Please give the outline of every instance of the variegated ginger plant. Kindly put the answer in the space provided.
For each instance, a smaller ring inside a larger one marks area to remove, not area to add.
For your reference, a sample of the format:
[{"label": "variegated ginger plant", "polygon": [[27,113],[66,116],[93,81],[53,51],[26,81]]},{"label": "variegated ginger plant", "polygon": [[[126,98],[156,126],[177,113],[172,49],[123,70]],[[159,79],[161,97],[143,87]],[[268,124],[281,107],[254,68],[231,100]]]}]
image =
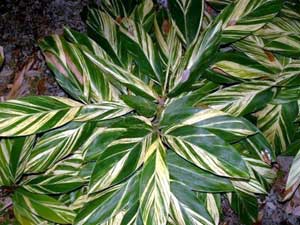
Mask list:
[{"label": "variegated ginger plant", "polygon": [[294,47],[298,42],[296,28],[288,23],[299,23],[291,18],[297,13],[287,4],[283,5],[281,0],[244,0],[234,1],[174,0],[154,2],[150,0],[137,1],[103,0],[99,9],[89,9],[87,17],[88,36],[66,28],[64,35],[47,37],[39,43],[48,64],[60,85],[71,98],[41,96],[27,97],[0,103],[0,126],[1,146],[0,184],[12,192],[15,215],[20,224],[162,225],[219,224],[221,212],[220,204],[222,194],[228,197],[233,208],[245,224],[252,224],[257,218],[257,194],[265,194],[275,175],[270,166],[276,152],[286,149],[293,137],[284,137],[279,134],[292,135],[288,126],[298,115],[297,92],[297,52]]}]

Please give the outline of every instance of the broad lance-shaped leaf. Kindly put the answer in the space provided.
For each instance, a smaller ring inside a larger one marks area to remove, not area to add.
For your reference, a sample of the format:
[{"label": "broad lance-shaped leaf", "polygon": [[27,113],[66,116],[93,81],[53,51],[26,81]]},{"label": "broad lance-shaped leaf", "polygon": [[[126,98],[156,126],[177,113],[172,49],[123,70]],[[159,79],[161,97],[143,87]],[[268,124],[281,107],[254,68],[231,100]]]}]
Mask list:
[{"label": "broad lance-shaped leaf", "polygon": [[234,189],[231,183],[228,179],[214,175],[203,170],[189,162],[185,160],[172,151],[168,151],[167,157],[167,161],[168,167],[170,174],[170,179],[185,184],[190,190],[202,192],[227,192],[234,190]]},{"label": "broad lance-shaped leaf", "polygon": [[231,205],[233,209],[237,214],[243,223],[247,225],[251,225],[255,222],[257,221],[258,213],[258,205],[256,196],[249,195],[239,191],[237,191],[232,194]]},{"label": "broad lance-shaped leaf", "polygon": [[282,5],[282,0],[263,0],[265,1],[257,0],[240,0],[232,3],[223,10],[218,17],[217,20],[223,20],[224,24],[223,25],[222,42],[228,43],[233,42],[247,36],[261,28],[267,23],[273,19],[280,10]]},{"label": "broad lance-shaped leaf", "polygon": [[17,183],[19,179],[23,174],[30,152],[32,145],[34,144],[35,138],[34,136],[29,136],[27,137],[9,138],[5,138],[1,139],[0,144],[0,186],[9,186]]},{"label": "broad lance-shaped leaf", "polygon": [[264,49],[263,48],[263,41],[259,37],[252,35],[249,36],[238,41],[234,43],[233,42],[233,47],[240,52],[248,56],[248,57],[261,64],[266,68],[267,68],[275,73],[280,73],[284,68],[284,66],[280,59],[279,59],[277,55],[275,55],[271,52]]},{"label": "broad lance-shaped leaf", "polygon": [[211,66],[211,70],[225,76],[229,75],[237,78],[244,79],[267,78],[271,78],[276,76],[272,73],[273,72],[256,61],[240,53],[219,53],[215,59],[215,63]]},{"label": "broad lance-shaped leaf", "polygon": [[214,223],[212,219],[204,206],[197,197],[195,193],[191,191],[188,186],[186,186],[179,182],[171,181],[171,195],[170,210],[171,224],[178,225],[176,224],[185,225],[195,224],[208,225],[213,225]]},{"label": "broad lance-shaped leaf", "polygon": [[[97,68],[87,57],[85,57],[80,48],[75,44],[66,41],[64,38],[55,35],[43,39],[39,44],[46,58],[47,64],[54,73],[57,81],[64,89],[68,93],[74,98],[86,103],[97,102],[105,100],[112,100],[116,94],[115,88],[111,86],[104,74],[100,71]],[[100,57],[108,58],[100,47],[90,39],[83,35],[67,29],[65,31],[65,35],[74,42],[77,43]]]},{"label": "broad lance-shaped leaf", "polygon": [[169,21],[165,20],[160,25],[157,18],[155,18],[154,23],[154,30],[156,39],[161,53],[164,66],[166,69],[164,82],[163,87],[163,93],[166,93],[169,85],[170,76],[175,72],[178,67],[180,63],[181,58],[183,54],[183,50],[181,42],[174,27],[167,28],[171,30],[165,30],[163,25],[166,24],[165,26],[170,26]]},{"label": "broad lance-shaped leaf", "polygon": [[[84,207],[78,213],[74,222],[75,225],[95,225],[104,224],[112,218],[121,212],[126,211],[134,206],[138,202],[139,186],[139,175],[135,175],[124,183],[120,184],[102,192],[101,192],[95,196],[92,196],[92,200],[86,203]],[[133,220],[135,215],[133,215]]]},{"label": "broad lance-shaped leaf", "polygon": [[44,132],[51,129],[60,127],[73,120],[79,121],[100,120],[111,119],[128,113],[130,110],[126,105],[119,103],[107,102],[91,105],[85,105],[67,98],[60,97],[40,96],[35,96],[33,97],[26,97],[15,100],[10,100],[6,102],[0,103],[0,136],[6,137],[9,136],[21,136]]},{"label": "broad lance-shaped leaf", "polygon": [[292,166],[291,166],[288,177],[286,185],[285,192],[284,200],[286,200],[290,198],[295,192],[299,186],[300,182],[300,150],[293,160]]},{"label": "broad lance-shaped leaf", "polygon": [[26,181],[22,184],[22,187],[26,190],[33,193],[42,194],[60,194],[72,191],[78,188],[79,188],[85,184],[85,180],[84,179],[79,177],[80,176],[60,175],[56,175],[53,174],[49,175],[37,175],[37,176]]},{"label": "broad lance-shaped leaf", "polygon": [[257,124],[260,129],[268,140],[269,142],[276,151],[277,152],[284,152],[292,141],[294,137],[295,133],[295,127],[294,122],[298,114],[298,105],[295,101],[287,104],[275,105],[269,104],[262,110],[256,113],[258,120]]},{"label": "broad lance-shaped leaf", "polygon": [[87,57],[104,73],[109,77],[108,79],[113,82],[121,83],[133,92],[138,95],[151,99],[157,99],[157,93],[149,86],[140,79],[134,75],[120,67],[102,58],[100,58],[88,52],[84,52]]},{"label": "broad lance-shaped leaf", "polygon": [[277,17],[269,23],[262,29],[256,32],[255,35],[262,39],[264,49],[285,55],[291,57],[299,57],[300,46],[300,40],[299,36],[300,32],[300,21],[290,19],[290,18]]},{"label": "broad lance-shaped leaf", "polygon": [[269,102],[271,101],[275,94],[275,88],[272,88],[272,83],[266,82],[254,82],[250,83],[243,83],[231,86],[220,90],[208,95],[200,100],[198,104],[199,106],[203,105],[207,105],[215,109],[221,110],[229,113],[236,116],[241,116],[255,111],[261,108]]},{"label": "broad lance-shaped leaf", "polygon": [[253,125],[249,122],[243,118],[235,117],[227,113],[217,110],[205,107],[206,108],[198,107],[199,108],[188,106],[190,107],[185,107],[180,100],[178,101],[175,100],[168,105],[162,114],[162,118],[160,122],[163,132],[167,132],[177,126],[188,125],[194,125],[200,127],[209,131],[220,137],[229,143],[236,142],[240,140],[248,137],[257,133],[258,129]]},{"label": "broad lance-shaped leaf", "polygon": [[19,206],[15,204],[13,208],[14,215],[17,220],[20,224],[27,224],[31,225],[42,224],[49,224],[49,221],[46,220],[36,215],[25,209],[21,206]]},{"label": "broad lance-shaped leaf", "polygon": [[[98,148],[99,155],[90,180],[89,191],[91,193],[103,190],[122,181],[134,173],[145,161],[145,155],[152,141],[152,127],[144,121],[132,118],[128,118],[116,123],[111,126],[109,132],[105,131],[98,137],[102,144]],[[107,148],[101,149],[101,147],[105,145],[106,140],[113,140],[108,143]],[[111,137],[108,135],[116,135],[116,137]]]},{"label": "broad lance-shaped leaf", "polygon": [[154,7],[153,1],[151,0],[144,0],[135,8],[131,15],[131,16],[135,22],[136,21],[142,25],[144,29],[148,31],[152,27],[153,23],[154,13],[155,11],[153,5]]},{"label": "broad lance-shaped leaf", "polygon": [[217,193],[218,194],[206,193],[202,193],[198,192],[196,193],[198,197],[201,201],[205,205],[208,212],[214,221],[214,224],[219,224],[221,219],[222,208],[221,203],[221,194]]},{"label": "broad lance-shaped leaf", "polygon": [[70,123],[63,127],[49,132],[43,135],[37,142],[35,146],[32,150],[26,167],[26,173],[34,173],[43,172],[49,168],[54,167],[55,163],[64,158],[74,151],[78,149],[88,137],[92,134],[94,125],[91,123]]},{"label": "broad lance-shaped leaf", "polygon": [[75,213],[66,206],[59,201],[53,198],[46,195],[33,194],[27,191],[22,188],[18,188],[14,193],[13,197],[13,201],[16,205],[20,206],[29,212],[50,221],[61,224],[72,224],[75,217]]},{"label": "broad lance-shaped leaf", "polygon": [[89,9],[88,13],[87,20],[88,33],[93,39],[110,57],[113,61],[115,63],[118,65],[122,65],[122,61],[120,56],[119,41],[118,30],[118,26],[111,16],[107,14],[106,13],[96,9]]},{"label": "broad lance-shaped leaf", "polygon": [[170,188],[169,173],[166,162],[166,150],[159,138],[157,138],[147,150],[145,158],[145,162],[141,171],[140,191],[140,210],[142,219],[144,225],[157,225],[166,224],[168,216],[170,204]]},{"label": "broad lance-shaped leaf", "polygon": [[45,131],[55,128],[59,127],[73,120],[81,109],[82,104],[72,100],[66,98],[60,97],[51,97],[45,96],[41,97],[35,96],[37,97],[26,97],[15,100],[10,100],[6,102],[0,103],[0,136],[6,137],[9,136],[17,136],[28,135]]},{"label": "broad lance-shaped leaf", "polygon": [[175,24],[177,29],[180,36],[185,42],[188,47],[196,38],[197,38],[201,28],[202,20],[204,9],[204,1],[202,0],[169,0],[168,2],[168,6],[169,12]]},{"label": "broad lance-shaped leaf", "polygon": [[104,101],[99,103],[86,105],[83,106],[78,114],[75,118],[74,121],[80,122],[95,121],[107,120],[119,117],[124,115],[133,110],[130,108],[125,104],[121,102],[110,102]]},{"label": "broad lance-shaped leaf", "polygon": [[141,24],[139,24],[129,19],[123,19],[122,24],[120,28],[121,32],[122,47],[131,55],[137,64],[141,73],[146,75],[150,77],[157,82],[163,83],[164,78],[162,74],[162,67],[157,48],[154,44],[150,36],[144,29]]},{"label": "broad lance-shaped leaf", "polygon": [[164,135],[171,148],[178,154],[182,157],[200,168],[220,176],[237,178],[248,179],[249,177],[248,170],[246,165],[241,156],[231,145],[227,143],[222,139],[211,132],[205,129],[195,126],[189,125],[184,126],[179,126],[169,130]]},{"label": "broad lance-shaped leaf", "polygon": [[219,45],[220,44],[221,34],[222,21],[211,24],[201,36],[200,36],[195,44],[190,46],[185,55],[181,67],[176,72],[173,76],[173,78],[170,82],[171,88],[170,92],[168,95],[172,97],[176,96],[185,91],[189,89],[192,84],[200,78],[203,72],[207,69],[216,53]]},{"label": "broad lance-shaped leaf", "polygon": [[124,95],[120,97],[127,105],[136,110],[137,113],[143,116],[148,117],[153,117],[155,114],[157,110],[157,105],[151,101],[149,101],[149,100],[139,96],[128,95]]}]

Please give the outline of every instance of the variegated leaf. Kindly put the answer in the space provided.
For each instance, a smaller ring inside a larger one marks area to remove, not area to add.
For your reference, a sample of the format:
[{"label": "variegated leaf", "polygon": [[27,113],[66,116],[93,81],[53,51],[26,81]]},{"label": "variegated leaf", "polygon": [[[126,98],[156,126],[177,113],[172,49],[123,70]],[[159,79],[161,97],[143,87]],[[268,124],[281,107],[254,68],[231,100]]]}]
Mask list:
[{"label": "variegated leaf", "polygon": [[37,142],[37,143],[31,152],[27,165],[26,170],[27,173],[34,173],[43,172],[49,168],[54,167],[55,163],[59,161],[78,149],[88,137],[92,134],[93,130],[93,123],[71,123],[59,129],[51,131],[43,135]]},{"label": "variegated leaf", "polygon": [[233,191],[234,189],[231,183],[228,179],[222,177],[216,176],[203,170],[202,170],[191,163],[185,160],[172,151],[168,151],[167,160],[168,167],[170,174],[170,179],[175,181],[179,183],[185,184],[190,190],[202,192],[226,192]]},{"label": "variegated leaf", "polygon": [[225,8],[220,14],[217,20],[224,20],[223,28],[222,41],[226,43],[235,41],[247,36],[256,31],[262,27],[267,23],[273,19],[280,10],[282,5],[282,0],[267,0],[263,1],[259,0],[239,0],[232,3]]},{"label": "variegated leaf", "polygon": [[237,214],[241,220],[245,225],[251,225],[257,221],[258,211],[258,207],[257,198],[254,196],[238,191],[236,191],[236,192],[232,194],[231,205],[233,209]]},{"label": "variegated leaf", "polygon": [[[87,21],[88,33],[94,41],[98,43],[105,52],[110,56],[111,60],[118,65],[122,65],[121,53],[119,48],[120,46],[118,34],[118,27],[117,22],[109,15],[99,10],[95,9],[90,9],[88,13]],[[121,17],[118,18],[121,20]]]},{"label": "variegated leaf", "polygon": [[133,110],[125,104],[121,102],[110,102],[104,101],[99,103],[86,105],[83,106],[80,111],[75,118],[74,121],[80,122],[95,121],[99,121],[112,119],[117,118],[126,114]]},{"label": "variegated leaf", "polygon": [[32,178],[30,178],[22,184],[22,187],[26,190],[32,193],[43,194],[60,194],[73,191],[74,190],[84,185],[85,181],[84,179],[79,177],[80,176],[67,175],[61,174],[63,175],[56,175],[52,174],[50,175],[38,175]]},{"label": "variegated leaf", "polygon": [[227,76],[227,75],[241,79],[245,79],[266,78],[271,78],[276,76],[267,68],[262,65],[256,61],[249,58],[243,54],[235,53],[224,53],[218,55],[215,61],[217,61],[211,66],[211,70],[225,76]]},{"label": "variegated leaf", "polygon": [[166,150],[159,138],[157,138],[148,148],[146,152],[145,162],[141,171],[140,191],[140,209],[142,220],[144,225],[158,225],[165,224],[167,221],[169,211],[170,203],[170,194],[169,173],[166,162]]},{"label": "variegated leaf", "polygon": [[204,205],[202,205],[200,201],[194,193],[190,191],[188,187],[180,183],[176,182],[171,182],[171,198],[170,209],[171,223],[175,225],[194,225],[198,224],[205,225],[213,225],[214,223],[212,219],[206,209]]},{"label": "variegated leaf", "polygon": [[138,175],[134,175],[134,176],[124,183],[113,187],[98,194],[92,198],[94,200],[89,201],[79,212],[74,222],[75,225],[95,225],[104,224],[112,218],[120,213],[120,212],[128,210],[136,204],[138,200],[139,189],[138,182]]},{"label": "variegated leaf", "polygon": [[227,113],[209,108],[193,107],[186,107],[179,101],[174,101],[168,105],[162,114],[162,118],[160,122],[164,132],[167,132],[178,126],[187,125],[193,125],[207,130],[211,132],[220,137],[229,143],[234,142],[253,135],[259,131],[254,126],[245,119],[241,118],[234,117]]},{"label": "variegated leaf", "polygon": [[[56,35],[46,38],[40,42],[40,45],[46,58],[48,65],[54,73],[59,84],[74,98],[82,101],[86,103],[97,102],[105,100],[112,100],[118,92],[108,81],[107,77],[100,71],[97,68],[82,52],[80,48],[75,44],[68,42],[63,38]],[[72,30],[65,30],[65,35],[70,39],[76,43],[80,42],[79,45],[96,55],[103,58],[108,58],[100,47],[94,42],[86,37],[80,37],[83,35],[70,31]]]},{"label": "variegated leaf", "polygon": [[[105,139],[111,140],[112,138],[118,138],[112,141],[103,149],[98,144],[98,149],[99,155],[90,180],[89,189],[89,193],[97,192],[105,189],[124,180],[137,170],[144,162],[146,153],[152,141],[152,128],[145,122],[141,120],[139,121],[133,118],[128,118],[114,124],[107,130],[103,132],[99,138],[102,140],[102,146],[104,145]],[[110,137],[107,135],[115,135],[119,133],[116,137]],[[139,124],[134,124],[134,122],[139,122]]]},{"label": "variegated leaf", "polygon": [[219,224],[221,219],[222,208],[221,203],[221,194],[203,193],[196,193],[200,199],[206,206],[207,210],[212,218],[214,222],[214,224]]},{"label": "variegated leaf", "polygon": [[20,206],[16,204],[15,204],[13,209],[14,215],[16,219],[20,224],[33,225],[52,225],[50,222],[38,216],[23,208],[22,205]]},{"label": "variegated leaf", "polygon": [[197,40],[194,45],[190,46],[190,47],[185,54],[183,61],[181,62],[181,66],[176,73],[174,77],[170,82],[170,89],[169,97],[174,97],[185,91],[190,88],[192,84],[200,78],[203,72],[207,69],[215,55],[219,46],[221,38],[221,30],[223,22],[221,20],[217,22],[210,25],[201,35]]},{"label": "variegated leaf", "polygon": [[185,42],[187,46],[188,46],[193,43],[196,38],[198,37],[201,27],[203,14],[204,12],[204,1],[202,0],[169,0],[168,2],[168,6],[169,12],[172,18],[180,36]]},{"label": "variegated leaf", "polygon": [[163,83],[164,79],[162,72],[162,67],[157,48],[154,44],[150,36],[144,29],[142,25],[129,19],[123,19],[122,24],[120,28],[121,32],[122,47],[128,52],[135,61],[139,68],[140,72],[147,77],[141,77],[142,80],[146,80],[150,77],[156,82]]},{"label": "variegated leaf", "polygon": [[34,133],[38,133],[59,127],[69,122],[74,119],[81,109],[82,104],[67,98],[59,97],[52,97],[44,96],[40,97],[36,96],[37,97],[26,97],[15,100],[10,100],[6,102],[0,103],[0,136],[18,136],[29,135]]},{"label": "variegated leaf", "polygon": [[276,17],[272,22],[267,24],[265,28],[260,30],[255,33],[258,37],[262,38],[263,44],[263,48],[267,50],[272,51],[291,57],[299,57],[300,46],[300,40],[299,36],[300,32],[300,22],[298,21],[280,17]]},{"label": "variegated leaf", "polygon": [[46,195],[42,195],[36,194],[31,193],[22,188],[18,188],[14,193],[13,198],[13,203],[21,207],[29,212],[47,220],[57,223],[62,224],[72,224],[75,217],[75,213],[66,206],[57,200],[53,198]]},{"label": "variegated leaf", "polygon": [[164,20],[161,25],[155,17],[154,24],[154,28],[155,36],[159,46],[162,56],[163,61],[165,69],[165,77],[163,87],[163,93],[166,93],[169,85],[169,81],[172,74],[174,74],[176,70],[180,63],[181,58],[183,55],[183,50],[182,45],[178,37],[175,29],[170,23],[168,20]]},{"label": "variegated leaf", "polygon": [[268,140],[277,153],[286,151],[287,147],[292,141],[295,134],[295,127],[294,122],[298,114],[298,105],[295,101],[287,104],[275,105],[269,104],[262,110],[256,113],[258,120],[257,124],[260,129]]},{"label": "variegated leaf", "polygon": [[111,82],[115,82],[123,84],[125,86],[133,92],[138,95],[140,95],[144,97],[152,99],[156,99],[157,97],[157,93],[149,86],[140,79],[131,73],[116,65],[102,58],[100,58],[88,52],[84,52],[84,53],[97,67],[99,69],[108,76],[108,78]]},{"label": "variegated leaf", "polygon": [[198,105],[207,105],[215,109],[221,110],[229,113],[236,116],[241,116],[255,111],[261,108],[269,102],[271,101],[274,96],[276,89],[272,88],[272,84],[268,82],[251,82],[247,83],[243,83],[235,85],[225,88],[213,93],[208,95],[199,101]]},{"label": "variegated leaf", "polygon": [[248,179],[249,177],[248,170],[245,163],[240,155],[232,146],[227,143],[222,139],[211,132],[205,129],[195,126],[189,125],[185,125],[187,126],[176,127],[168,131],[164,135],[172,149],[178,154],[182,157],[188,161],[205,170],[220,176],[237,178]]},{"label": "variegated leaf", "polygon": [[27,160],[31,150],[32,145],[34,144],[35,138],[34,136],[30,136],[26,137],[10,138],[5,138],[1,139],[0,144],[0,186],[9,186],[17,183],[23,174],[26,167]]},{"label": "variegated leaf", "polygon": [[285,192],[284,200],[291,198],[291,197],[297,189],[299,187],[300,181],[300,150],[293,160],[292,166],[291,166],[288,177],[286,185]]}]

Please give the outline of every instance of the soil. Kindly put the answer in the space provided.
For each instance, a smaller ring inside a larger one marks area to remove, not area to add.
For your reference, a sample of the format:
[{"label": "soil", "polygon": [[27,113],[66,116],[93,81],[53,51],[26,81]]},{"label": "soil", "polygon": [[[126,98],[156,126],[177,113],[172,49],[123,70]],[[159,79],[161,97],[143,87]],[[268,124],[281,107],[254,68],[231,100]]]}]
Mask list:
[{"label": "soil", "polygon": [[[52,34],[61,34],[64,26],[67,26],[79,31],[85,31],[85,25],[81,18],[80,14],[83,8],[88,5],[89,0],[2,0],[0,3],[0,46],[4,46],[5,62],[0,73],[0,101],[18,96],[35,95],[49,95],[64,96],[66,95],[55,81],[53,76],[47,67],[43,57],[38,47],[37,42],[39,39]],[[284,188],[288,172],[292,159],[291,157],[278,157],[279,171],[279,175],[269,194],[260,205],[260,220],[257,224],[266,225],[300,225],[300,192],[298,189],[295,195],[291,200],[284,203],[280,203],[280,197]],[[3,190],[0,189],[0,210],[7,207],[4,214],[0,212],[0,224],[11,224],[14,222],[10,199],[3,196]],[[223,199],[223,211],[224,217],[221,224],[226,225],[236,225],[241,224],[227,202]]]}]

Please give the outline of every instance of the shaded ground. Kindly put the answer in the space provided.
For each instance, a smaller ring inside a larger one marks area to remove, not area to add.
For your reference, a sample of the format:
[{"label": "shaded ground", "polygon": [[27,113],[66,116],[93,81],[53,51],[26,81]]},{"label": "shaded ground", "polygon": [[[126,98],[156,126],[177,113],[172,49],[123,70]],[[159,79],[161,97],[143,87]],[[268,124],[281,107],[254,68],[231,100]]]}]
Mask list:
[{"label": "shaded ground", "polygon": [[87,4],[88,0],[0,0],[0,46],[4,46],[5,64],[0,76],[0,96],[5,96],[12,99],[15,95],[26,95],[30,94],[41,95],[63,95],[63,93],[58,87],[49,71],[48,71],[40,51],[37,45],[37,40],[41,38],[54,33],[58,34],[62,33],[63,26],[68,26],[80,31],[85,31],[85,25],[81,19],[80,14],[83,7]]},{"label": "shaded ground", "polygon": [[[1,0],[0,5],[0,46],[3,46],[6,59],[2,70],[0,73],[0,101],[18,96],[29,95],[57,95],[61,96],[65,95],[54,80],[53,76],[46,66],[43,58],[38,48],[36,40],[53,33],[60,34],[64,25],[80,31],[85,31],[85,26],[80,16],[81,9],[88,4],[88,0]],[[300,225],[300,191],[298,190],[292,200],[283,204],[279,202],[280,196],[283,190],[291,160],[289,157],[280,157],[278,161],[280,167],[279,176],[269,194],[261,204],[260,216],[261,220],[257,225]],[[11,203],[9,199],[3,197],[3,191],[0,190],[0,210],[7,207],[4,214],[0,215],[0,224],[10,224],[13,219],[13,214],[10,205]],[[223,211],[225,216],[222,225],[238,225],[240,223],[236,216],[230,208],[227,202],[223,200]]]}]

